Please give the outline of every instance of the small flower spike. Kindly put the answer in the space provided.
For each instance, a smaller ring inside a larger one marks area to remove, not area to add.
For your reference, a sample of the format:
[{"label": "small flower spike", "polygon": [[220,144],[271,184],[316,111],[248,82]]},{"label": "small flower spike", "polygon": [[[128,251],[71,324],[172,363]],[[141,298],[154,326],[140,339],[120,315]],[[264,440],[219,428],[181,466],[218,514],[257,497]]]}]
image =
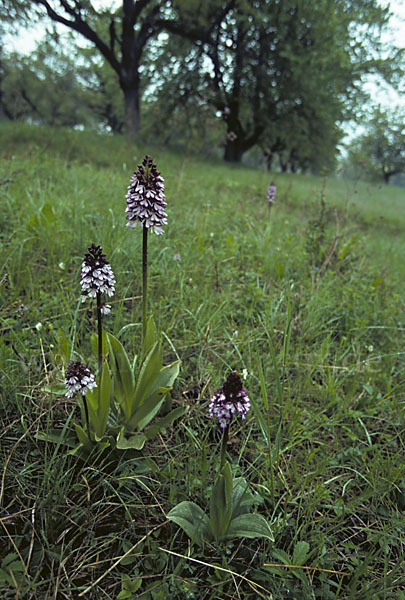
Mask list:
[{"label": "small flower spike", "polygon": [[92,389],[97,386],[94,376],[86,366],[78,361],[70,361],[66,369],[65,378],[65,384],[67,388],[66,397],[71,398],[75,396],[79,392],[84,396]]},{"label": "small flower spike", "polygon": [[164,191],[164,180],[150,156],[145,156],[142,163],[134,173],[131,179],[126,196],[127,207],[126,208],[128,227],[134,228],[137,222],[158,234],[163,234],[163,225],[167,225],[166,202]]},{"label": "small flower spike", "polygon": [[267,201],[271,204],[273,204],[275,202],[276,196],[276,186],[273,181],[271,183],[268,188],[267,193]]},{"label": "small flower spike", "polygon": [[241,377],[235,372],[231,372],[222,388],[217,391],[211,400],[209,407],[210,418],[217,416],[220,428],[225,429],[229,426],[233,415],[239,413],[243,420],[250,409],[251,405],[246,391],[243,387]]},{"label": "small flower spike", "polygon": [[[97,294],[107,294],[110,298],[114,294],[116,281],[110,265],[106,259],[106,257],[102,252],[101,246],[93,244],[88,249],[88,253],[85,254],[82,265],[81,276],[82,301],[84,302],[87,297],[96,298]],[[109,314],[111,307],[107,304],[102,304],[101,311],[104,314]]]}]

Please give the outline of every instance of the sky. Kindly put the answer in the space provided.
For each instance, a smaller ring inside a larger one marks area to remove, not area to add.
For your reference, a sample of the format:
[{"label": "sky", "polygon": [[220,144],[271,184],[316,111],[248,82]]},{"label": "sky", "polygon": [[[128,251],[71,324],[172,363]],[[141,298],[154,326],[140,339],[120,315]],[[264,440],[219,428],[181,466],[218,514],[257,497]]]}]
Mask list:
[{"label": "sky", "polygon": [[[377,78],[369,77],[364,84],[365,89],[371,96],[374,104],[380,104],[383,108],[405,107],[405,86],[403,86],[402,94],[397,92],[387,84]],[[382,38],[383,42],[392,42],[399,47],[405,47],[405,0],[389,0],[388,3],[393,14],[391,20],[389,29],[384,34]],[[28,54],[34,49],[36,44],[43,37],[43,28],[38,26],[24,31],[21,36],[21,30],[13,32],[15,34],[7,36],[4,40],[4,45],[6,49],[13,50]],[[107,7],[117,4],[117,0],[93,0],[94,5],[100,7]],[[61,26],[61,32],[67,31],[65,27]]]},{"label": "sky", "polygon": [[[388,108],[395,106],[400,106],[405,107],[405,84],[402,85],[402,94],[398,93],[392,88],[383,82],[374,80],[371,76],[368,83],[363,84],[367,92],[369,92],[372,98],[375,103],[380,103]],[[389,2],[393,17],[391,18],[390,29],[382,37],[382,41],[387,42],[393,42],[398,47],[405,48],[405,4],[404,0],[392,0]]]}]

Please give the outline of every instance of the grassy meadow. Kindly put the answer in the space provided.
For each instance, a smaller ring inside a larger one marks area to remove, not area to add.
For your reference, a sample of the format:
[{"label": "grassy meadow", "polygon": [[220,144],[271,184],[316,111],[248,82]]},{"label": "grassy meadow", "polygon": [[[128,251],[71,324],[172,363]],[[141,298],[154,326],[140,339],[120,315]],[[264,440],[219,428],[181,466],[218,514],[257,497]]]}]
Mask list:
[{"label": "grassy meadow", "polygon": [[[405,479],[404,392],[405,192],[403,188],[303,175],[272,174],[277,186],[277,202],[270,212],[265,200],[270,174],[262,168],[236,166],[162,148],[128,147],[121,138],[16,125],[0,126],[1,259],[0,286],[1,457],[0,464],[0,595],[1,599],[112,600],[314,599],[380,600],[405,598]],[[96,316],[80,300],[80,272],[83,255],[92,242],[101,245],[116,276],[116,292],[104,326],[120,340],[132,357],[141,341],[141,228],[125,228],[125,195],[131,174],[145,154],[151,154],[165,180],[168,220],[164,235],[149,237],[149,307],[163,336],[165,363],[181,358],[181,370],[171,395],[173,407],[187,406],[187,413],[146,444],[141,452],[106,453],[99,461],[85,461],[67,452],[62,439],[82,419],[77,399],[51,392],[64,378],[66,363],[72,356],[97,367],[90,340]],[[220,431],[208,414],[209,401],[231,370],[248,373],[244,384],[254,405],[246,420],[232,423],[227,455],[235,476],[244,476],[256,495],[255,511],[265,516],[273,528],[274,542],[258,538],[196,544],[166,516],[175,505],[187,499],[208,508],[220,452]],[[38,439],[39,432],[60,430],[59,444]]]}]

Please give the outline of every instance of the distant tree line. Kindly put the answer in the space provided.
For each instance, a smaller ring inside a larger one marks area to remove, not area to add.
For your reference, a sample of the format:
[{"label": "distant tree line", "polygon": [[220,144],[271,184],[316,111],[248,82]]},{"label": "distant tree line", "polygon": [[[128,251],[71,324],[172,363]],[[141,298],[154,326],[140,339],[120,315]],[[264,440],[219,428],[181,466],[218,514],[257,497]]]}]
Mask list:
[{"label": "distant tree line", "polygon": [[352,177],[366,177],[377,181],[382,179],[387,185],[394,176],[405,173],[405,111],[399,109],[388,111],[384,110],[379,107],[374,107],[366,123],[365,132],[351,141],[345,167],[347,174]]},{"label": "distant tree line", "polygon": [[[89,0],[1,0],[5,22],[22,25],[42,20],[47,27],[58,22],[71,34],[63,37],[52,31],[30,56],[0,52],[0,108],[8,119],[26,119],[55,125],[108,127],[113,132],[125,133],[130,142],[150,136],[165,142],[203,139],[208,145],[222,139],[224,160],[238,163],[247,151],[258,148],[271,168],[276,157],[282,170],[320,170],[334,165],[344,122],[361,116],[366,97],[359,87],[364,74],[377,73],[394,85],[401,73],[402,52],[393,47],[387,59],[380,42],[380,32],[387,24],[390,12],[376,0],[318,0],[314,3],[297,0],[123,0],[112,10],[98,8]],[[87,41],[85,47],[77,43],[81,40]]]}]

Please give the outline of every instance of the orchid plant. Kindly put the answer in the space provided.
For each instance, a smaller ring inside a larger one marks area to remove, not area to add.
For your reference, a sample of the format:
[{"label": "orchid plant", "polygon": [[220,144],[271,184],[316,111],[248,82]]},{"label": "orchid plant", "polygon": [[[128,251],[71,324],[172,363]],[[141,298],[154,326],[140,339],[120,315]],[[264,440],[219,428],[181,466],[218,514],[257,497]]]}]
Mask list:
[{"label": "orchid plant", "polygon": [[184,501],[177,505],[168,513],[167,517],[181,527],[194,542],[202,544],[204,540],[214,540],[218,543],[237,537],[244,537],[248,538],[263,537],[274,541],[270,525],[262,515],[251,513],[249,508],[260,502],[260,497],[251,491],[247,482],[243,477],[234,478],[230,465],[226,458],[227,445],[230,425],[233,419],[239,417],[244,421],[251,405],[246,391],[243,387],[240,375],[232,371],[223,385],[215,394],[211,400],[209,407],[209,414],[211,418],[217,417],[219,427],[222,432],[222,436],[219,471],[212,490],[209,508],[209,515],[205,513],[202,508],[193,502]]},{"label": "orchid plant", "polygon": [[[84,257],[81,270],[81,293],[83,303],[88,299],[96,301],[97,321],[97,333],[94,337],[98,362],[98,374],[95,378],[86,365],[78,361],[70,361],[66,370],[65,383],[67,389],[66,396],[71,399],[80,392],[83,426],[75,424],[79,446],[74,445],[68,436],[64,443],[75,448],[71,451],[87,455],[94,452],[98,453],[109,446],[121,450],[132,449],[141,450],[147,441],[187,411],[181,406],[158,419],[158,414],[179,373],[180,361],[164,366],[161,340],[152,316],[147,317],[148,231],[153,231],[158,235],[163,233],[163,225],[167,224],[166,205],[163,179],[150,156],[146,156],[133,175],[126,196],[128,226],[133,228],[138,222],[143,228],[142,275],[142,344],[139,354],[131,360],[120,341],[109,332],[103,332],[102,319],[111,312],[111,305],[106,303],[106,297],[110,298],[114,295],[116,279],[101,246],[92,243]],[[63,443],[55,431],[37,435],[39,438]]]}]

